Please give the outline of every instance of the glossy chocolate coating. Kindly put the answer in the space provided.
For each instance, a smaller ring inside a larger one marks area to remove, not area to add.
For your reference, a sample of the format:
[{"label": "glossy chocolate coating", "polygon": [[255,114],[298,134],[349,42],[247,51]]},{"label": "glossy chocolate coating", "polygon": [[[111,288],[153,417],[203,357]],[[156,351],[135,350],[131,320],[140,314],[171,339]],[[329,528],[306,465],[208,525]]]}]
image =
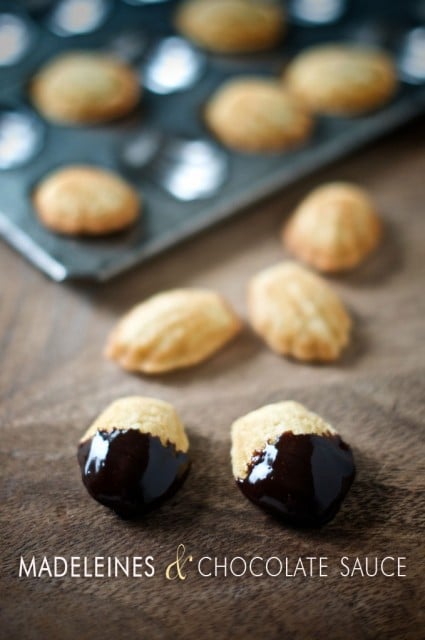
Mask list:
[{"label": "glossy chocolate coating", "polygon": [[78,459],[82,474],[83,483],[92,497],[125,518],[141,515],[160,504],[164,500],[174,494],[184,481],[190,466],[188,454],[176,450],[173,444],[163,445],[159,438],[135,429],[122,430],[116,429],[109,432],[100,430],[90,439],[79,444]]},{"label": "glossy chocolate coating", "polygon": [[351,449],[338,435],[332,434],[319,435],[313,434],[295,435],[291,432],[285,432],[274,443],[268,444],[263,451],[254,454],[245,479],[238,479],[237,483],[242,492],[252,501],[264,509],[288,523],[297,526],[320,526],[331,520],[336,514],[355,477],[355,465]]}]

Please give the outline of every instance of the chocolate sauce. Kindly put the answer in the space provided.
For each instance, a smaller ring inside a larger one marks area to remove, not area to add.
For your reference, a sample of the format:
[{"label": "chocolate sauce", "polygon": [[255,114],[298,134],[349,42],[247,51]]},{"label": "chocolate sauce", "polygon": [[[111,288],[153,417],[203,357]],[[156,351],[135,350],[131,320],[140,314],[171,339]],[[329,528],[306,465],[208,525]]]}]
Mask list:
[{"label": "chocolate sauce", "polygon": [[80,444],[78,451],[78,459],[82,474],[83,483],[92,497],[125,518],[141,515],[158,505],[164,500],[174,494],[184,481],[190,466],[188,453],[178,452],[172,444],[163,445],[158,437],[132,429],[125,430],[115,429],[110,432],[99,431],[89,440]]},{"label": "chocolate sauce", "polygon": [[321,526],[333,518],[336,514],[355,477],[355,465],[351,449],[338,435],[330,434],[321,435],[309,434],[296,435],[291,432],[284,432],[276,442],[267,445],[263,451],[254,454],[246,478],[237,480],[238,487],[248,498],[259,506],[288,523],[298,526]]}]

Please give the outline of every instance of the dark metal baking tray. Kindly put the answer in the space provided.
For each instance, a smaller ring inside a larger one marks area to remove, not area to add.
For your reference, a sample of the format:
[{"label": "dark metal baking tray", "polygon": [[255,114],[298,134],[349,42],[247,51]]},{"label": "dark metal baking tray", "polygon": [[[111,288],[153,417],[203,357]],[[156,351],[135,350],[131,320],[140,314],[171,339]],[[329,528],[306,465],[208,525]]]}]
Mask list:
[{"label": "dark metal baking tray", "polygon": [[[397,53],[404,34],[416,26],[416,3],[397,2],[371,3],[357,1],[349,5],[345,16],[335,24],[315,27],[291,24],[286,39],[279,50],[255,56],[228,57],[208,55],[205,74],[189,89],[169,95],[157,95],[146,90],[141,108],[126,119],[103,126],[75,128],[45,124],[45,137],[42,150],[32,162],[19,168],[0,171],[0,232],[4,238],[34,264],[55,280],[78,279],[105,280],[233,214],[249,204],[287,185],[403,123],[425,109],[425,85],[403,82],[395,99],[384,108],[370,115],[353,118],[318,117],[314,135],[305,147],[283,154],[249,156],[228,152],[228,179],[213,197],[186,202],[174,198],[150,180],[148,175],[132,176],[133,183],[143,193],[144,211],[139,224],[127,231],[108,238],[91,239],[62,237],[49,232],[37,222],[31,205],[30,192],[36,182],[54,168],[71,163],[93,163],[123,172],[117,153],[121,143],[141,130],[161,130],[167,135],[191,139],[210,138],[200,116],[202,106],[212,91],[228,77],[240,74],[276,75],[295,53],[311,43],[350,39],[366,40],[383,45]],[[27,56],[14,66],[0,69],[0,105],[31,109],[26,93],[27,83],[36,69],[60,50],[107,48],[112,39],[123,31],[141,29],[151,42],[173,34],[171,16],[175,2],[132,6],[116,0],[106,24],[93,33],[65,38],[49,33],[43,16],[32,19],[33,45]]]}]

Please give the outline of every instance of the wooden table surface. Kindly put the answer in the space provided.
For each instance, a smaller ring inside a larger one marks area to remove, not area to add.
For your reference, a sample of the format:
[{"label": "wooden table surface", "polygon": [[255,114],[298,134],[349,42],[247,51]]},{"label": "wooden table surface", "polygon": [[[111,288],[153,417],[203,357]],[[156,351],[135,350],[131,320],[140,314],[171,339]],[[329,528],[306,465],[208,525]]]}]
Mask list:
[{"label": "wooden table surface", "polygon": [[[0,637],[7,639],[119,639],[217,638],[414,640],[423,637],[424,468],[425,256],[425,120],[418,121],[302,182],[236,218],[105,285],[62,286],[49,281],[2,243],[0,251],[0,316],[1,528]],[[207,363],[187,371],[151,379],[126,374],[102,357],[102,346],[111,327],[128,307],[158,290],[179,286],[207,286],[225,293],[244,316],[246,282],[254,272],[285,257],[279,241],[280,224],[304,194],[318,183],[336,179],[355,180],[369,189],[378,203],[386,224],[385,240],[378,254],[356,272],[332,281],[356,319],[353,343],[338,365],[307,366],[276,357],[247,328],[239,339]],[[355,449],[358,477],[338,517],[325,528],[315,531],[295,531],[279,525],[246,501],[233,484],[229,460],[229,426],[235,418],[264,404],[284,399],[298,399],[333,423]],[[128,394],[153,395],[174,403],[186,424],[191,441],[193,467],[185,485],[173,500],[138,524],[122,521],[89,498],[82,485],[76,458],[76,443],[92,419],[113,399]],[[34,554],[39,563],[44,556],[154,556],[155,574],[152,578],[18,577],[21,555],[28,563]],[[328,577],[200,577],[196,560],[203,556],[284,557],[328,556]],[[395,556],[407,557],[406,577],[343,577],[338,574],[341,556],[368,558]],[[165,567],[174,560],[179,543],[194,560],[184,566],[186,580],[166,580]]]}]

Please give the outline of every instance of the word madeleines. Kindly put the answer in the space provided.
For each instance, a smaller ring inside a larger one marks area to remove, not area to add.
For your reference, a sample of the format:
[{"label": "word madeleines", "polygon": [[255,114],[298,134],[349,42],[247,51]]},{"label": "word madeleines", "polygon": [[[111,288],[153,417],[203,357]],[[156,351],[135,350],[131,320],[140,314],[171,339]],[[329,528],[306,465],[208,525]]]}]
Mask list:
[{"label": "word madeleines", "polygon": [[72,556],[68,558],[61,556],[25,558],[21,555],[19,562],[19,578],[116,578],[120,577],[135,578],[143,578],[164,577],[169,580],[183,580],[194,575],[204,578],[293,578],[362,577],[406,577],[406,557],[396,556],[379,557],[375,556],[355,557],[344,556],[334,559],[324,556],[309,556],[299,557],[277,556],[264,557],[257,555],[251,557],[237,556],[230,557],[204,556],[197,558],[185,552],[184,545],[179,545],[177,552],[177,559],[171,562],[156,562],[154,556]]}]

